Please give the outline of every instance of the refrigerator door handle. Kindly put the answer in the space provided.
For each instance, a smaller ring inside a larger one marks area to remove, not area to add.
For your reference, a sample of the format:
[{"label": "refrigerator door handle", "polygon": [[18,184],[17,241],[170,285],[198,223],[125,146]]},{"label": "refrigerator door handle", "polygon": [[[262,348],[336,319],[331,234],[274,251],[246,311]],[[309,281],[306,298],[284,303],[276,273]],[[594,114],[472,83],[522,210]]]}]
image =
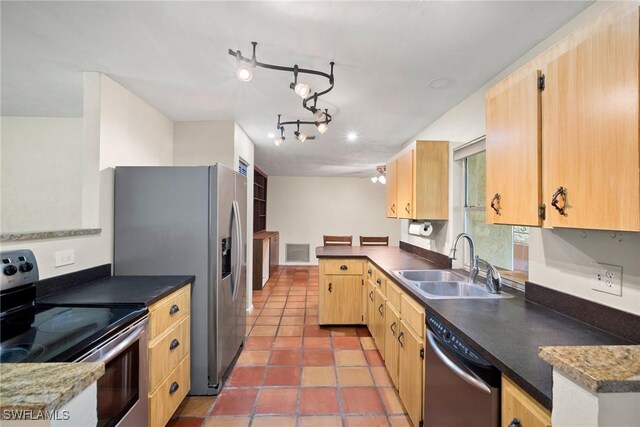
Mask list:
[{"label": "refrigerator door handle", "polygon": [[237,249],[237,253],[235,270],[234,285],[232,300],[235,301],[237,298],[239,290],[241,273],[242,265],[243,240],[242,238],[239,208],[238,202],[234,200],[232,205],[233,209],[234,224],[235,226],[237,237],[236,245]]}]

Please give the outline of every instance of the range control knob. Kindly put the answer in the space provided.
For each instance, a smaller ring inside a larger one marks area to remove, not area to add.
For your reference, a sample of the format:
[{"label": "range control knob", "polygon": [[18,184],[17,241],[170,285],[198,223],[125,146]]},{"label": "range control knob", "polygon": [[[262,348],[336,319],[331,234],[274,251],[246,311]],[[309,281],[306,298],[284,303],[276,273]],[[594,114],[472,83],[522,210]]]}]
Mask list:
[{"label": "range control knob", "polygon": [[447,331],[443,334],[443,337],[446,342],[450,342],[452,337],[452,336],[451,332]]},{"label": "range control knob", "polygon": [[15,275],[18,270],[16,266],[14,265],[8,265],[4,267],[3,272],[5,275],[10,276]]},{"label": "range control knob", "polygon": [[19,268],[20,272],[21,272],[25,273],[30,271],[33,270],[33,264],[29,262],[25,262],[21,264]]}]

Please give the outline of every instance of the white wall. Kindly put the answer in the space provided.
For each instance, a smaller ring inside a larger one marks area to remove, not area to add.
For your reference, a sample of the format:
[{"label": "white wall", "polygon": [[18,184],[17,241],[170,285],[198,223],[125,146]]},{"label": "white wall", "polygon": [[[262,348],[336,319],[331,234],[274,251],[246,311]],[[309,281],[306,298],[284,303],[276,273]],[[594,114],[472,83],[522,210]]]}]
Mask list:
[{"label": "white wall", "polygon": [[[530,232],[529,263],[529,280],[535,283],[640,315],[640,264],[637,259],[640,252],[640,233],[619,233],[573,230],[553,230],[532,228]],[[506,76],[608,7],[608,3],[596,2],[554,34],[514,63],[488,83],[420,132],[405,145],[420,139],[451,140],[451,149],[485,134],[485,106],[484,93],[486,89]],[[449,222],[441,224],[432,240],[407,235],[408,220],[399,221],[403,241],[448,254],[453,237],[462,230],[461,212],[462,190],[461,167],[451,160],[452,184],[450,188],[450,199],[452,203]],[[623,266],[623,297],[612,296],[591,290],[590,280],[594,261]]]},{"label": "white wall", "polygon": [[1,117],[1,150],[2,154],[1,173],[1,205],[2,209],[0,227],[3,232],[23,232],[80,228],[82,224],[82,160],[83,118],[37,117]]},{"label": "white wall", "polygon": [[390,245],[397,246],[400,233],[396,221],[385,218],[381,213],[385,211],[385,185],[373,184],[369,179],[328,177],[295,177],[269,176],[267,192],[267,230],[280,232],[280,264],[285,264],[285,243],[310,244],[310,264],[318,264],[315,255],[315,248],[323,245],[323,235],[353,235],[354,245],[358,245],[359,236],[390,236]]},{"label": "white wall", "polygon": [[[99,225],[102,229],[102,234],[75,238],[51,239],[10,243],[1,245],[3,250],[23,248],[32,249],[39,263],[40,279],[68,273],[112,262],[113,240],[113,167],[120,165],[172,165],[173,124],[170,119],[107,77],[103,75],[98,79],[84,80],[97,87],[85,88],[92,96],[84,101],[94,106],[99,105],[99,120],[92,121],[99,126],[100,156]],[[73,265],[54,268],[54,252],[74,248],[76,261]]]}]

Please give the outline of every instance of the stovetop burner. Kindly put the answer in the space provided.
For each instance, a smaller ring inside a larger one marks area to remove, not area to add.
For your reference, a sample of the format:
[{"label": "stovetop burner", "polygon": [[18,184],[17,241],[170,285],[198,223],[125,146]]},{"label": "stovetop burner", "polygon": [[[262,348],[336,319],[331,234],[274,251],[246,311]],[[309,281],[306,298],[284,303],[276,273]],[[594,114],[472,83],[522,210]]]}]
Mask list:
[{"label": "stovetop burner", "polygon": [[44,346],[36,344],[29,344],[21,343],[19,344],[13,344],[13,346],[9,348],[4,348],[4,346],[0,346],[0,363],[18,363],[26,361],[28,359],[36,359],[46,352],[46,348]]},{"label": "stovetop burner", "polygon": [[44,322],[38,326],[38,331],[49,333],[78,332],[84,329],[93,328],[97,325],[102,325],[107,324],[109,320],[113,317],[112,313],[103,311],[99,312],[92,311],[90,312],[84,312],[74,311],[71,307],[61,312],[57,313],[50,319]]}]

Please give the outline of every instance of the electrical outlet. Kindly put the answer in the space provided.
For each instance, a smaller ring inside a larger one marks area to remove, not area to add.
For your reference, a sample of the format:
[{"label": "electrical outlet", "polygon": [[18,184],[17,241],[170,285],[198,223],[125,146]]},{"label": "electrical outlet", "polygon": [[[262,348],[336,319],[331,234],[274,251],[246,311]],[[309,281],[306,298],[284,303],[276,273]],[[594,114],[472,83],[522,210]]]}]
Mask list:
[{"label": "electrical outlet", "polygon": [[595,266],[595,280],[592,286],[593,290],[619,296],[622,296],[622,266],[618,266],[609,264],[594,262]]},{"label": "electrical outlet", "polygon": [[55,267],[59,267],[75,263],[75,249],[71,249],[67,250],[59,251],[55,252]]}]

